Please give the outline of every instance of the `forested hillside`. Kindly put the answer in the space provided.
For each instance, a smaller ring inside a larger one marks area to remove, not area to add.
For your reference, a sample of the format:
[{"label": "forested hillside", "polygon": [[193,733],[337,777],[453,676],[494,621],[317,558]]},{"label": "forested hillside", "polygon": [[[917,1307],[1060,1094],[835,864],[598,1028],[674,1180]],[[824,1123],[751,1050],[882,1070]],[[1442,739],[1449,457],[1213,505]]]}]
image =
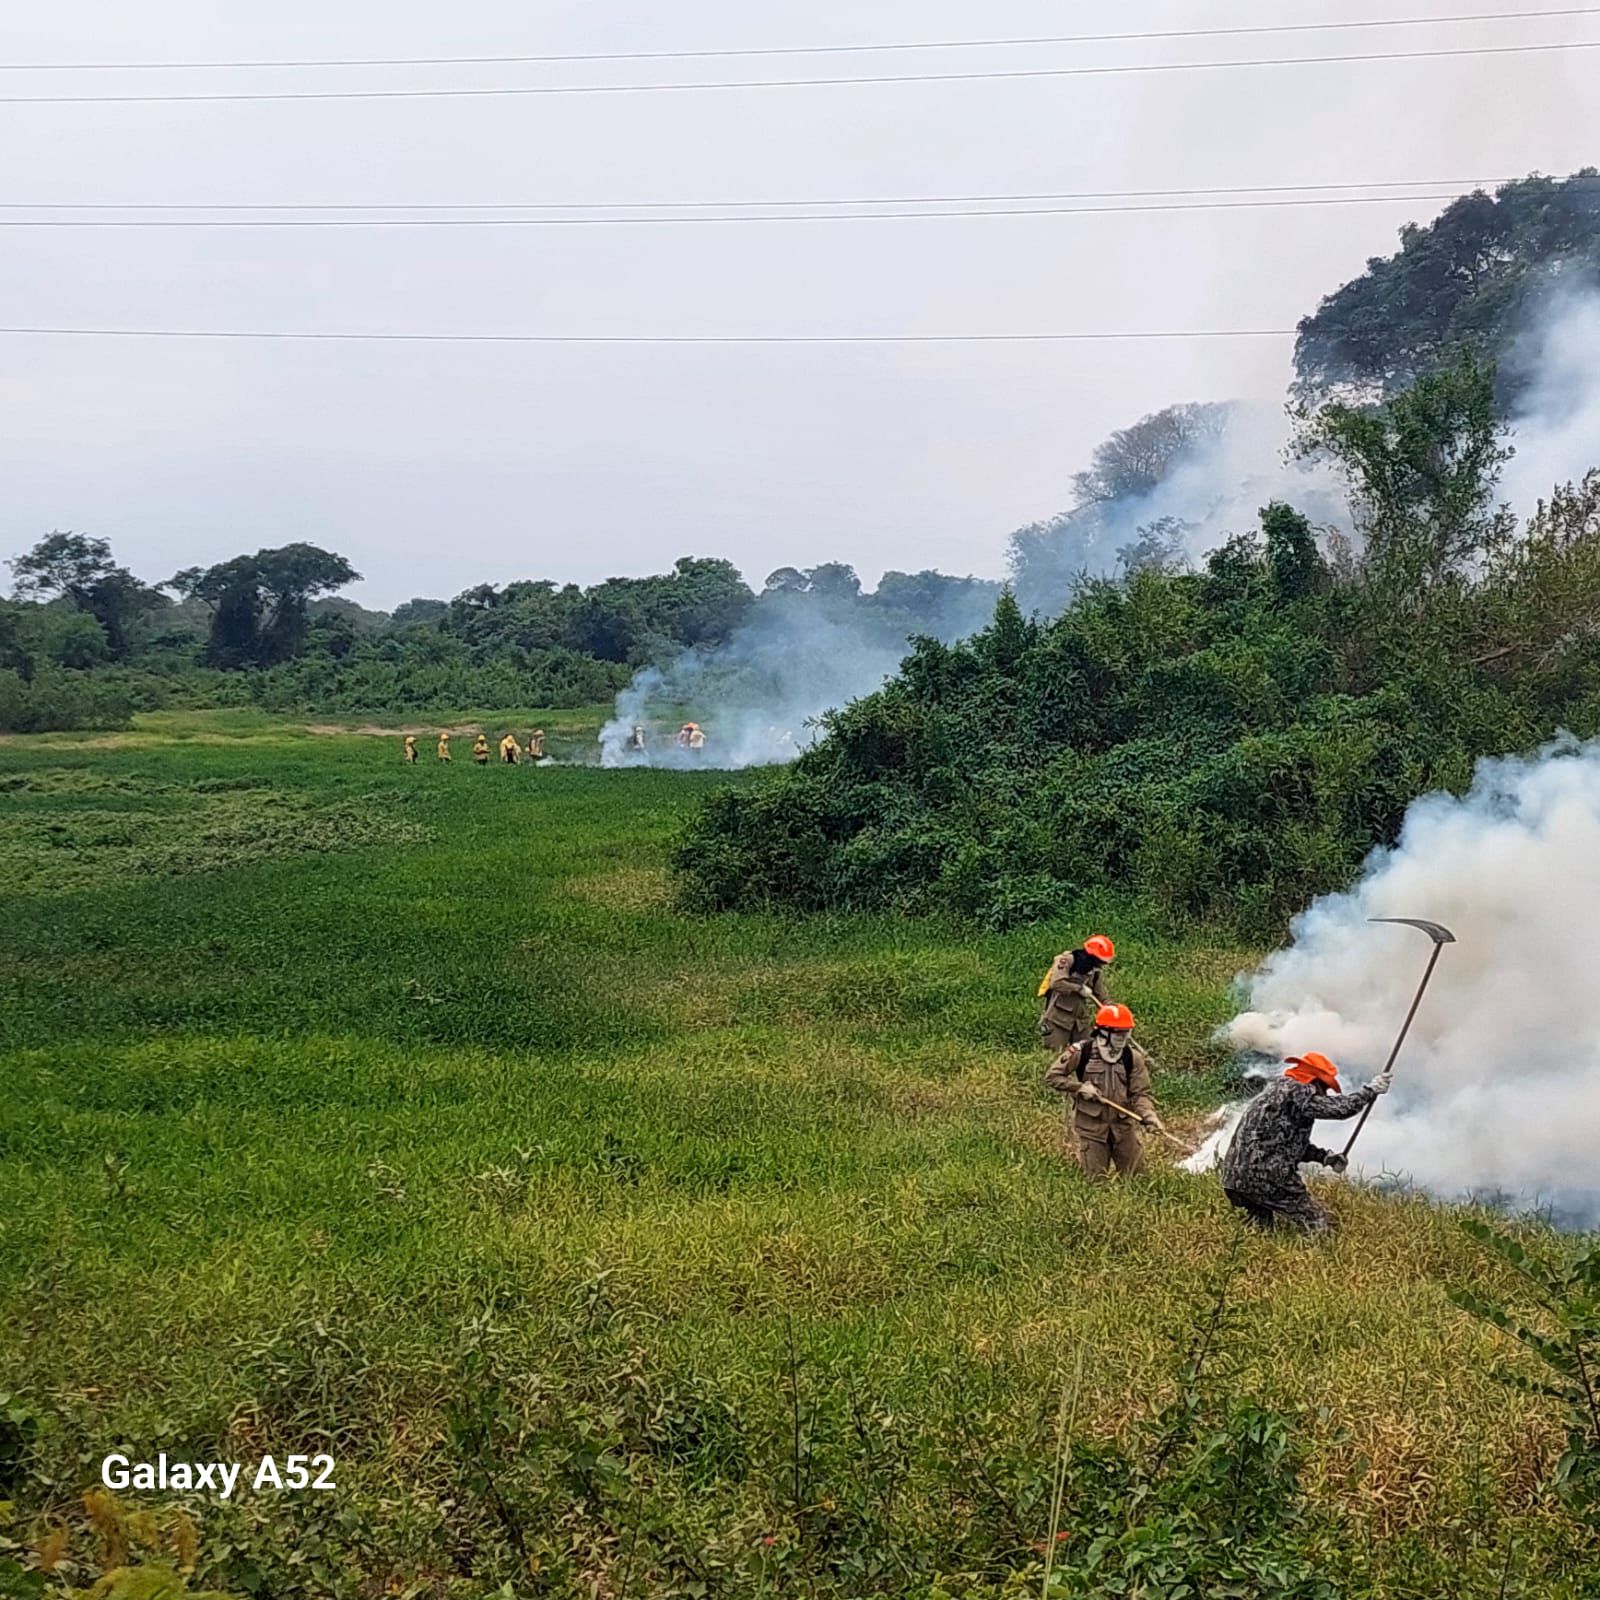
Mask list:
[{"label": "forested hillside", "polygon": [[1492,195],[1479,190],[1456,201],[1431,224],[1405,226],[1397,253],[1370,261],[1366,272],[1330,295],[1300,324],[1295,359],[1298,391],[1313,402],[1348,389],[1368,398],[1388,397],[1465,351],[1497,364],[1500,405],[1510,405],[1529,378],[1528,368],[1516,358],[1515,343],[1542,302],[1558,287],[1593,285],[1600,272],[1600,173],[1591,167],[1562,180],[1535,176],[1502,186]]}]

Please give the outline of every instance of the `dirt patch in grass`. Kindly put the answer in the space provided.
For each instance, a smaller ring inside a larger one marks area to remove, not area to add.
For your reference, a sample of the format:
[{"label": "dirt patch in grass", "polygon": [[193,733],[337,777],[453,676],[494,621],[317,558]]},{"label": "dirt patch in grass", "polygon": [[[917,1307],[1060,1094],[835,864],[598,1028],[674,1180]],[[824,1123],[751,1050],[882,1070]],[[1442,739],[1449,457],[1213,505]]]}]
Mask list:
[{"label": "dirt patch in grass", "polygon": [[654,867],[615,868],[605,872],[588,874],[573,880],[567,891],[572,898],[608,909],[630,912],[663,911],[671,908],[672,898],[670,879],[665,869]]}]

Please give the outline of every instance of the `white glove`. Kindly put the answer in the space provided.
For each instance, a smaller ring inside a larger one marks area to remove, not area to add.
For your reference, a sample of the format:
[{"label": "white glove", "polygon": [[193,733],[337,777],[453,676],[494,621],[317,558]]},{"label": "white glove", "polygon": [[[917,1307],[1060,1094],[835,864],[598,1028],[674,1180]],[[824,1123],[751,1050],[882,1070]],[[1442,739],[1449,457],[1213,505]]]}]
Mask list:
[{"label": "white glove", "polygon": [[1077,1098],[1087,1101],[1099,1101],[1103,1098],[1099,1090],[1092,1083],[1084,1082],[1078,1086],[1076,1093]]},{"label": "white glove", "polygon": [[1376,1095],[1383,1095],[1389,1091],[1392,1081],[1392,1072],[1386,1069],[1375,1076],[1364,1086]]}]

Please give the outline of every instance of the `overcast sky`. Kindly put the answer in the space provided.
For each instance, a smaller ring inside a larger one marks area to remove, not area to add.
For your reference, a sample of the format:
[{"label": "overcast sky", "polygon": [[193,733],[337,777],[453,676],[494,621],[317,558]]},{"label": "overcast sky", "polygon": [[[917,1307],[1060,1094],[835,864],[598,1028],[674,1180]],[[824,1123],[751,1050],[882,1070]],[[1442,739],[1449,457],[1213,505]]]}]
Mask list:
[{"label": "overcast sky", "polygon": [[[1070,475],[1105,433],[1174,400],[1280,395],[1290,340],[1015,346],[561,347],[204,343],[0,337],[0,555],[17,552],[54,527],[98,533],[144,578],[299,538],[344,552],[367,577],[352,594],[373,606],[531,575],[578,581],[662,569],[680,554],[727,556],[756,584],[776,565],[850,560],[870,582],[886,567],[1000,574],[1007,531],[1062,508]],[[341,204],[760,200],[1493,178],[1600,161],[1597,51],[1120,76],[626,95],[139,105],[0,105],[0,201]],[[976,333],[1082,329],[1288,327],[1431,206],[1391,204],[1252,212],[524,229],[3,229],[0,292],[4,325],[629,334]],[[216,0],[53,0],[7,7],[3,61],[97,61],[505,54],[842,44],[1537,9],[1536,0],[1200,4],[1190,0],[922,0],[528,4],[525,0],[283,0],[251,8]],[[742,61],[152,73],[4,72],[0,94],[42,94],[706,80],[1340,53],[1600,36],[1598,18],[1241,39]]]}]

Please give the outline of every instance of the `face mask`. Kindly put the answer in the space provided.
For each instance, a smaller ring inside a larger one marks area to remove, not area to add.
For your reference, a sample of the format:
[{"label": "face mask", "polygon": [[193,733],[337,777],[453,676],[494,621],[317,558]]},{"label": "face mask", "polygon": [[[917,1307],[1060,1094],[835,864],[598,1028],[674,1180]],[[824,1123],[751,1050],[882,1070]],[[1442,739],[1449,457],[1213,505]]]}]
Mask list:
[{"label": "face mask", "polygon": [[1122,1055],[1130,1035],[1124,1030],[1105,1032],[1099,1043],[1100,1052],[1105,1059],[1114,1060]]}]

